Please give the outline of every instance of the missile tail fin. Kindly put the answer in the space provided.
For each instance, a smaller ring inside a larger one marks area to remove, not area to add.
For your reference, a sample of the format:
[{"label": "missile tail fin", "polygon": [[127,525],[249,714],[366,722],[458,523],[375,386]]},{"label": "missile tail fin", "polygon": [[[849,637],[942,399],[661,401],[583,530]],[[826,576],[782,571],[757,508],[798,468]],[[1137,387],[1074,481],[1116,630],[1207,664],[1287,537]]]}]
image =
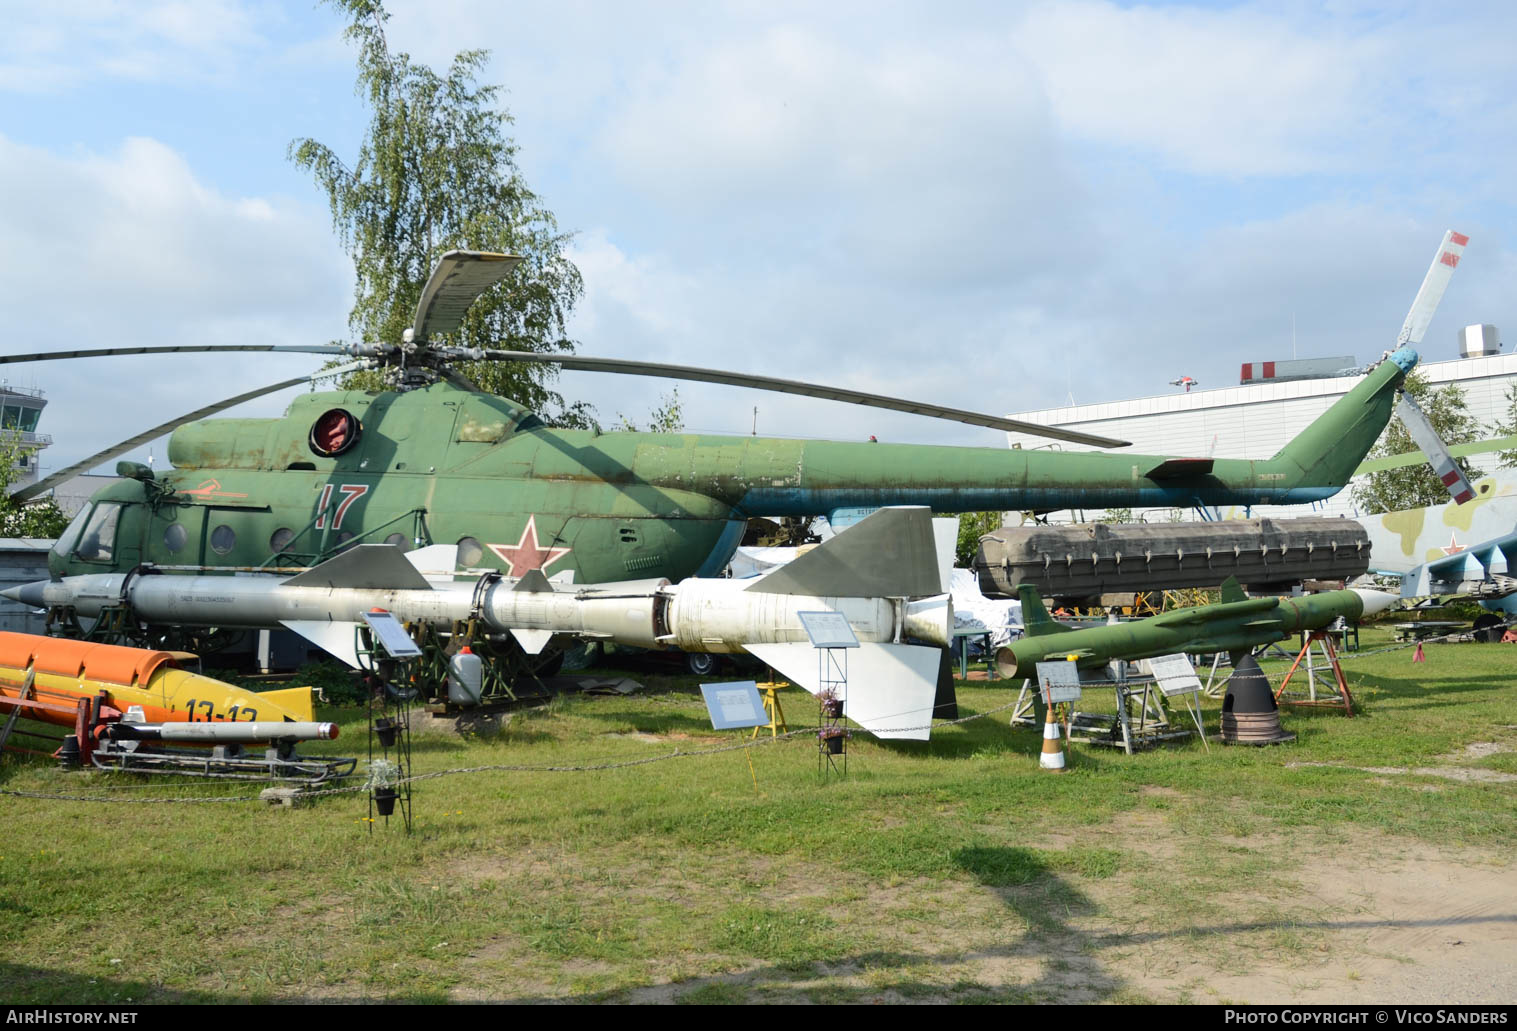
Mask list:
[{"label": "missile tail fin", "polygon": [[510,632],[527,654],[536,655],[541,653],[553,636],[553,632],[549,630],[535,629],[513,628]]},{"label": "missile tail fin", "polygon": [[1221,584],[1221,602],[1225,604],[1247,600],[1247,596],[1235,576],[1230,576]]},{"label": "missile tail fin", "polygon": [[1057,622],[1050,617],[1036,588],[1028,584],[1023,584],[1019,591],[1022,608],[1022,617],[1026,636],[1033,637],[1065,632],[1071,632],[1071,628]]},{"label": "missile tail fin", "polygon": [[940,719],[957,720],[959,717],[954,676],[956,660],[952,650],[948,648],[941,648],[940,653],[933,713],[934,717]]},{"label": "missile tail fin", "polygon": [[399,548],[384,544],[370,544],[353,547],[318,565],[287,580],[285,586],[329,588],[385,589],[411,589],[430,590],[432,585],[406,558]]},{"label": "missile tail fin", "polygon": [[257,697],[268,700],[295,715],[299,721],[313,722],[315,718],[312,696],[314,690],[310,687],[301,687],[257,692]]},{"label": "missile tail fin", "polygon": [[519,579],[512,589],[514,592],[547,593],[553,593],[554,589],[542,571],[534,569],[529,571]]},{"label": "missile tail fin", "polygon": [[354,669],[361,668],[357,655],[356,638],[357,623],[347,621],[306,620],[282,620],[282,625],[319,647]]},{"label": "missile tail fin", "polygon": [[452,583],[457,566],[457,545],[438,544],[419,548],[405,553],[406,560],[431,582]]},{"label": "missile tail fin", "polygon": [[837,597],[930,597],[941,593],[941,578],[930,509],[923,507],[889,507],[880,509],[801,556],[756,581],[745,590],[759,593]]},{"label": "missile tail fin", "polygon": [[[847,684],[844,689],[846,717],[881,739],[928,740],[938,691],[941,648],[910,645],[867,643],[848,651]],[[796,684],[815,694],[820,688],[817,652],[809,642],[749,644],[744,648]]]}]

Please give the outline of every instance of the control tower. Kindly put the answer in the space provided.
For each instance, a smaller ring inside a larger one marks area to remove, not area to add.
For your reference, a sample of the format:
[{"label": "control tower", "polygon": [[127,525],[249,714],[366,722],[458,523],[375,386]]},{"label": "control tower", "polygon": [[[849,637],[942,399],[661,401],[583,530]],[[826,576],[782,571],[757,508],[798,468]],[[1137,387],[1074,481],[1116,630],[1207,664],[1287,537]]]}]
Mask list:
[{"label": "control tower", "polygon": [[51,435],[36,432],[42,411],[47,403],[42,390],[0,383],[0,440],[18,443],[25,453],[20,456],[16,464],[16,474],[10,486],[13,491],[37,481],[40,461],[40,452],[52,443]]}]

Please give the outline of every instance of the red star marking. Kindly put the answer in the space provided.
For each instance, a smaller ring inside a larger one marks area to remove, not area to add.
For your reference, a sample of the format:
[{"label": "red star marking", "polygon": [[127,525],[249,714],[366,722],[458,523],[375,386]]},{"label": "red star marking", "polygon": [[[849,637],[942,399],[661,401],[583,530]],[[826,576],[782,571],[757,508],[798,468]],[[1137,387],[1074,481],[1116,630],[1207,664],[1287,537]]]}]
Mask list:
[{"label": "red star marking", "polygon": [[486,545],[500,560],[509,566],[508,576],[518,577],[532,570],[542,570],[571,551],[568,547],[543,547],[539,542],[535,524],[535,515],[531,515],[519,541],[516,545],[496,544],[491,543]]},{"label": "red star marking", "polygon": [[1451,537],[1449,545],[1441,549],[1445,555],[1451,555],[1465,550],[1464,547],[1457,545],[1456,535],[1451,532]]}]

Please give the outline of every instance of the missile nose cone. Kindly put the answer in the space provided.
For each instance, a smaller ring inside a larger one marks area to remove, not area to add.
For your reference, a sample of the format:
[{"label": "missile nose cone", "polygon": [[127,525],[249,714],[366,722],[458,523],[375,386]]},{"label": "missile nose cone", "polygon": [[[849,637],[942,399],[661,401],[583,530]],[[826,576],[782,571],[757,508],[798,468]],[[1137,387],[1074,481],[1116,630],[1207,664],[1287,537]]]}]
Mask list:
[{"label": "missile nose cone", "polygon": [[1368,617],[1387,610],[1400,600],[1398,596],[1378,591],[1355,589],[1354,593],[1359,596],[1363,605],[1363,616]]},{"label": "missile nose cone", "polygon": [[42,608],[46,607],[43,595],[44,588],[48,585],[49,581],[37,581],[0,591],[0,595],[10,600],[35,608]]}]

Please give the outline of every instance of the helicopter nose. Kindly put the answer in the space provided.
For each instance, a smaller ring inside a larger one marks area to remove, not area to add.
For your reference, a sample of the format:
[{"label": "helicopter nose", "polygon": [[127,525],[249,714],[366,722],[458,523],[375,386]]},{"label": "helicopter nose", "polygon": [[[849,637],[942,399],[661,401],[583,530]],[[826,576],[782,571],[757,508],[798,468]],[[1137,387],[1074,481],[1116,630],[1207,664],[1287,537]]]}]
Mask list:
[{"label": "helicopter nose", "polygon": [[44,588],[51,582],[44,580],[16,586],[0,592],[1,597],[35,608],[41,608],[46,607],[43,594]]}]

